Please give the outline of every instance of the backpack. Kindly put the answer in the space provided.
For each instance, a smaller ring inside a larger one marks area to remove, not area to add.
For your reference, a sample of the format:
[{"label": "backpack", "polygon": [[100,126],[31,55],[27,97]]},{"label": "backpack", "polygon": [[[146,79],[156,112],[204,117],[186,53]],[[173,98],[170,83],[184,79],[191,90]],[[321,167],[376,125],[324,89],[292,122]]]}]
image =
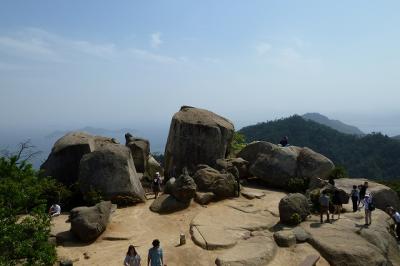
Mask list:
[{"label": "backpack", "polygon": [[159,178],[154,178],[153,181],[153,186],[159,186]]}]

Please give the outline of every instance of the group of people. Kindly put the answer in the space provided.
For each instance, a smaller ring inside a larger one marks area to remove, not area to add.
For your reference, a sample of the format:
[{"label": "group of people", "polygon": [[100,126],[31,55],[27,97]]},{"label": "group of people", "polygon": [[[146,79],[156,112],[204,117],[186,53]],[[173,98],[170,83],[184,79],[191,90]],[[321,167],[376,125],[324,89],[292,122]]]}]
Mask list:
[{"label": "group of people", "polygon": [[[372,220],[372,212],[375,208],[372,198],[371,194],[367,192],[368,186],[367,180],[364,184],[358,186],[354,185],[352,190],[350,193],[351,198],[353,207],[353,212],[360,210],[360,204],[362,204],[361,208],[364,208],[365,214],[365,225],[367,226],[371,224]],[[320,207],[320,222],[323,223],[323,215],[326,214],[327,216],[327,222],[330,222],[329,211],[330,204],[334,205],[333,206],[332,219],[334,219],[334,214],[338,214],[338,219],[340,219],[340,214],[342,210],[342,204],[340,194],[340,190],[336,189],[334,179],[330,177],[329,182],[334,188],[331,198],[326,190],[322,191],[319,199]]]},{"label": "group of people", "polygon": [[[161,247],[160,246],[160,240],[156,239],[152,241],[152,246],[149,250],[148,253],[147,265],[150,266],[166,266],[166,264],[164,264],[163,251]],[[129,245],[127,253],[123,264],[125,266],[140,266],[141,264],[141,258],[133,245]]]}]

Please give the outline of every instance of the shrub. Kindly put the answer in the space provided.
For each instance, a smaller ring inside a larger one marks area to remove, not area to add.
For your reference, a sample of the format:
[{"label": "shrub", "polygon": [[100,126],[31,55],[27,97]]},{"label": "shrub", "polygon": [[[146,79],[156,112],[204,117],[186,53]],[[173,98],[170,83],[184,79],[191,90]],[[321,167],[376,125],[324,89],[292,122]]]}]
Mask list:
[{"label": "shrub", "polygon": [[246,146],[246,142],[245,137],[244,135],[238,132],[234,132],[234,133],[230,148],[230,154],[233,158],[234,157]]},{"label": "shrub", "polygon": [[297,225],[301,223],[302,221],[301,216],[297,213],[293,213],[290,218],[291,222],[293,225]]},{"label": "shrub", "polygon": [[103,200],[103,197],[100,191],[95,189],[91,188],[88,192],[87,191],[83,197],[84,201],[90,206],[91,206],[95,205]]},{"label": "shrub", "polygon": [[19,162],[17,155],[9,158],[0,157],[0,265],[52,265],[56,259],[56,254],[55,247],[48,242],[50,231],[50,220],[46,213],[48,193],[50,191],[57,191],[56,181],[50,178],[41,176],[25,161]]},{"label": "shrub", "polygon": [[334,170],[333,168],[329,175],[329,178],[337,179],[344,178],[348,178],[348,176],[347,172],[345,168],[341,166],[335,166]]}]

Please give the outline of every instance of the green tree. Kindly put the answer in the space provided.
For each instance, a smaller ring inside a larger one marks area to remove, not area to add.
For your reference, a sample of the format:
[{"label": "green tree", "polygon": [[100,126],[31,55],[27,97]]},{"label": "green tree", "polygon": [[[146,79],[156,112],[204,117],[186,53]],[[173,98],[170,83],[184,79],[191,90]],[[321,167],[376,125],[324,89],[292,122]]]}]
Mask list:
[{"label": "green tree", "polygon": [[54,245],[50,244],[48,240],[50,232],[50,220],[46,212],[48,201],[48,192],[59,189],[57,182],[50,178],[39,175],[26,160],[19,161],[20,157],[16,155],[9,158],[5,157],[0,157],[0,265],[52,265],[56,259],[56,253]]},{"label": "green tree", "polygon": [[232,139],[230,152],[232,157],[236,156],[246,145],[246,140],[244,135],[238,132],[234,132],[233,139]]}]

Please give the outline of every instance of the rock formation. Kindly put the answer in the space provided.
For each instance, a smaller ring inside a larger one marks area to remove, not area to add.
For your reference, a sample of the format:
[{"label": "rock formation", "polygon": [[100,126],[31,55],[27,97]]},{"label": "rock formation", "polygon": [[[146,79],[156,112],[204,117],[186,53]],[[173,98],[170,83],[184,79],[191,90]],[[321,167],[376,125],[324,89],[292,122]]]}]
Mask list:
[{"label": "rock formation", "polygon": [[104,201],[92,207],[78,207],[71,210],[69,219],[71,223],[71,232],[81,240],[85,242],[93,241],[100,235],[104,232],[109,222],[111,212],[113,207],[110,201]]},{"label": "rock formation", "polygon": [[[296,224],[300,222],[305,220],[308,215],[310,214],[310,210],[309,205],[307,199],[304,195],[299,193],[290,194],[280,200],[279,205],[279,213],[281,222],[287,224]],[[298,217],[293,217],[296,216],[298,215]]]},{"label": "rock formation", "polygon": [[217,170],[210,167],[206,165],[201,165],[194,175],[193,179],[196,183],[199,191],[206,192],[213,192],[217,198],[225,198],[232,197],[236,196],[237,188],[238,184],[234,176],[230,173],[222,173]]},{"label": "rock formation", "polygon": [[52,176],[66,185],[72,184],[80,180],[80,189],[85,194],[92,190],[101,193],[104,199],[123,202],[126,204],[145,201],[144,191],[140,183],[132,157],[131,152],[127,147],[116,143],[114,139],[98,136],[93,136],[83,132],[71,132],[62,137],[55,143],[51,153],[46,161],[41,167],[46,175]]},{"label": "rock formation", "polygon": [[172,118],[170,129],[165,151],[165,176],[168,178],[172,176],[173,168],[176,176],[180,175],[184,167],[188,167],[189,172],[192,173],[198,164],[207,164],[213,166],[218,158],[225,158],[229,152],[231,142],[233,137],[234,129],[232,122],[216,114],[206,110],[187,106],[183,106]]},{"label": "rock formation", "polygon": [[150,151],[150,144],[148,140],[141,138],[133,137],[130,133],[126,133],[125,136],[126,142],[126,146],[131,150],[132,156],[136,169],[137,172],[141,173],[145,173],[145,172],[147,168],[147,163],[149,159]]},{"label": "rock formation", "polygon": [[265,183],[274,187],[286,189],[290,179],[295,178],[301,178],[311,182],[315,179],[320,178],[325,179],[334,167],[334,164],[326,157],[307,148],[303,148],[295,146],[281,147],[274,144],[262,141],[249,143],[237,156],[240,157],[249,162],[251,174],[263,180]]},{"label": "rock formation", "polygon": [[121,145],[107,145],[91,153],[85,154],[80,161],[79,184],[82,193],[85,195],[93,191],[100,192],[101,196],[106,200],[110,200],[116,203],[133,204],[145,201],[144,191],[137,175],[133,161],[129,149]]}]

